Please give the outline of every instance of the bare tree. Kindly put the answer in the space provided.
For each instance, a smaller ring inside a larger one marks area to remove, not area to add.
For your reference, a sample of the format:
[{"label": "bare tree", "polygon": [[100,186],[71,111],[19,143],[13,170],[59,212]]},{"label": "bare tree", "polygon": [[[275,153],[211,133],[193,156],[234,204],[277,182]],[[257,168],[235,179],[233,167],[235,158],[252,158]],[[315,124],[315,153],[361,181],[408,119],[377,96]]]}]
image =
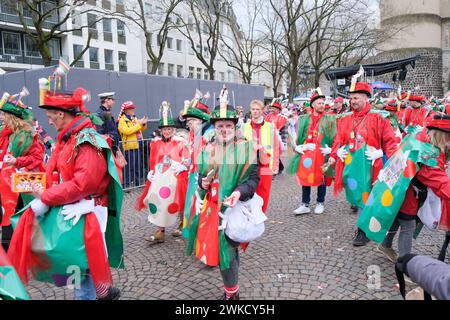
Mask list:
[{"label": "bare tree", "polygon": [[267,10],[267,14],[264,15],[263,19],[263,23],[265,31],[264,38],[265,40],[261,48],[265,58],[261,59],[263,62],[260,67],[271,76],[273,92],[274,97],[278,97],[281,83],[285,76],[288,64],[285,50],[280,44],[283,40],[282,30],[280,28],[279,20],[274,16],[270,10]]},{"label": "bare tree", "polygon": [[291,102],[297,91],[299,80],[299,68],[301,64],[300,60],[304,52],[311,43],[311,38],[317,29],[318,21],[308,17],[316,10],[320,10],[322,19],[324,19],[333,12],[334,2],[344,0],[313,0],[309,1],[303,0],[269,0],[271,6],[282,27],[284,35],[283,41],[280,44],[286,52],[289,61],[287,71],[289,78],[289,86],[288,91]]},{"label": "bare tree", "polygon": [[230,15],[226,17],[231,30],[231,37],[227,37],[222,33],[220,33],[220,38],[225,50],[218,50],[219,54],[226,62],[228,66],[237,70],[241,76],[244,84],[251,84],[253,74],[265,63],[258,55],[259,52],[263,43],[263,38],[261,33],[257,29],[257,25],[263,7],[255,1],[245,1],[246,17],[248,20],[244,23],[245,27],[239,27],[234,19],[234,15]]},{"label": "bare tree", "polygon": [[[173,19],[175,15],[174,12],[182,0],[161,0],[156,3],[152,1],[153,7],[150,9],[144,0],[128,0],[125,4],[124,12],[115,12],[113,16],[120,18],[125,19],[134,25],[143,33],[145,41],[145,49],[151,65],[150,69],[148,70],[150,74],[156,74],[157,71],[166,48],[169,31],[175,27],[175,23]],[[157,48],[152,47],[153,37],[156,36]]]},{"label": "bare tree", "polygon": [[[77,30],[81,30],[88,27],[87,25],[70,28],[64,26],[78,8],[81,15],[92,10],[83,8],[88,0],[67,0],[50,2],[41,0],[4,0],[8,6],[16,12],[18,16],[24,32],[28,38],[32,40],[36,45],[37,49],[41,55],[45,66],[51,65],[52,59],[52,54],[50,48],[50,44],[51,40],[59,38],[64,34]],[[91,37],[89,36],[83,52],[89,47]]]},{"label": "bare tree", "polygon": [[180,14],[176,15],[182,22],[177,28],[182,35],[186,38],[189,43],[192,50],[197,58],[205,67],[208,71],[210,80],[215,80],[215,70],[214,65],[218,53],[220,40],[220,34],[222,31],[222,25],[232,18],[226,18],[234,13],[231,6],[231,2],[227,0],[184,0],[183,2],[188,6],[190,17],[187,19]]}]

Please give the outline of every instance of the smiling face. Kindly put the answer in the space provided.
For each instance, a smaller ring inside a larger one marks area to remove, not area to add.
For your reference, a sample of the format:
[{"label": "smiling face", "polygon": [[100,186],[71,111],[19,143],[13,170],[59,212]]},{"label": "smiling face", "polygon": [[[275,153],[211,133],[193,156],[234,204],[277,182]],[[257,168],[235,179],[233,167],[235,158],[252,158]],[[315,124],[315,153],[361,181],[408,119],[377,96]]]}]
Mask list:
[{"label": "smiling face", "polygon": [[166,139],[168,139],[173,136],[175,132],[175,128],[173,127],[163,127],[162,129],[161,127],[161,132],[162,136]]},{"label": "smiling face", "polygon": [[230,120],[219,120],[214,123],[214,124],[216,136],[218,142],[224,144],[231,142],[234,139],[235,135],[235,125],[234,121]]},{"label": "smiling face", "polygon": [[354,111],[358,112],[360,111],[365,107],[368,100],[368,96],[366,94],[362,93],[350,93],[349,97],[351,106]]}]

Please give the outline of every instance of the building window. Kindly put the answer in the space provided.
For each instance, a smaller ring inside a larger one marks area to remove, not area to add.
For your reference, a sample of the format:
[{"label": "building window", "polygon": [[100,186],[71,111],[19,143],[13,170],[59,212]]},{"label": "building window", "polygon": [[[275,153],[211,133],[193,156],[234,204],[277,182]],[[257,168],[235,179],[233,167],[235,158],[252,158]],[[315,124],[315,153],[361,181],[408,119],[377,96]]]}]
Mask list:
[{"label": "building window", "polygon": [[157,38],[157,44],[155,44],[159,47],[161,43],[161,37],[158,33]]},{"label": "building window", "polygon": [[190,55],[194,55],[194,51],[192,47],[189,45],[189,53]]},{"label": "building window", "polygon": [[119,60],[119,71],[123,72],[127,72],[127,53],[125,52],[120,52],[120,50],[118,54]]},{"label": "building window", "polygon": [[107,41],[112,42],[112,34],[111,19],[104,19],[103,22],[103,28],[104,40]]},{"label": "building window", "polygon": [[4,0],[1,1],[1,6],[0,6],[2,14],[3,13],[13,15],[17,15],[17,7],[18,1]]},{"label": "building window", "polygon": [[177,51],[182,52],[182,40],[178,39],[176,41]]},{"label": "building window", "polygon": [[125,24],[123,21],[117,20],[117,26],[118,42],[122,44],[126,44],[125,26]]},{"label": "building window", "polygon": [[57,60],[59,59],[61,55],[60,40],[58,39],[51,39],[50,41],[49,39],[48,46],[53,60]]},{"label": "building window", "polygon": [[202,68],[197,68],[197,79],[202,79]]},{"label": "building window", "polygon": [[207,69],[204,69],[204,80],[209,80],[209,73]]},{"label": "building window", "polygon": [[194,21],[192,17],[189,17],[188,20],[188,29],[191,31],[195,30],[194,29]]},{"label": "building window", "polygon": [[30,57],[37,57],[37,58],[41,57],[37,44],[37,41],[27,36],[25,36],[25,56]]},{"label": "building window", "polygon": [[90,47],[89,50],[90,64],[90,68],[95,69],[99,69],[98,49],[99,48],[91,47]]},{"label": "building window", "polygon": [[183,70],[183,66],[181,65],[177,65],[177,77],[181,78],[184,77]]},{"label": "building window", "polygon": [[195,68],[191,66],[189,66],[189,73],[188,78],[192,79],[194,78],[194,74]]},{"label": "building window", "polygon": [[113,71],[114,69],[113,54],[113,50],[105,49],[104,52],[105,65],[105,69],[108,70]]},{"label": "building window", "polygon": [[160,63],[158,67],[158,75],[164,75],[164,63]]},{"label": "building window", "polygon": [[92,39],[98,39],[97,23],[97,19],[96,15],[88,13],[87,15],[88,27],[88,31],[90,35],[91,33]]},{"label": "building window", "polygon": [[[75,60],[82,51],[84,46],[75,44],[73,46],[73,56]],[[82,56],[79,61],[74,65],[77,67],[84,67],[84,63],[83,58]]]},{"label": "building window", "polygon": [[198,45],[197,43],[196,48],[197,53],[202,54],[202,48],[199,43]]},{"label": "building window", "polygon": [[208,28],[206,23],[203,23],[203,33],[208,34],[209,32],[208,33]]},{"label": "building window", "polygon": [[205,47],[204,45],[203,50],[203,57],[204,55],[207,59],[209,56],[209,51],[206,45]]},{"label": "building window", "polygon": [[220,81],[225,81],[225,73],[223,72],[219,72]]},{"label": "building window", "polygon": [[50,14],[46,17],[45,21],[55,23],[59,22],[58,21],[58,10],[55,9],[57,5],[55,2],[51,1],[45,1],[41,3],[42,8],[43,9],[41,9],[43,13],[47,13]]},{"label": "building window", "polygon": [[168,64],[168,76],[171,76],[171,78],[174,74],[174,65],[172,64]]},{"label": "building window", "polygon": [[3,32],[3,52],[8,55],[22,55],[21,47],[20,34],[17,33]]},{"label": "building window", "polygon": [[72,28],[75,29],[81,28],[80,29],[81,30],[74,30],[73,33],[74,35],[78,36],[82,36],[82,29],[81,31],[82,22],[82,18],[79,12],[75,11],[72,16]]},{"label": "building window", "polygon": [[168,37],[167,40],[167,45],[168,49],[173,49],[173,39],[170,37]]}]

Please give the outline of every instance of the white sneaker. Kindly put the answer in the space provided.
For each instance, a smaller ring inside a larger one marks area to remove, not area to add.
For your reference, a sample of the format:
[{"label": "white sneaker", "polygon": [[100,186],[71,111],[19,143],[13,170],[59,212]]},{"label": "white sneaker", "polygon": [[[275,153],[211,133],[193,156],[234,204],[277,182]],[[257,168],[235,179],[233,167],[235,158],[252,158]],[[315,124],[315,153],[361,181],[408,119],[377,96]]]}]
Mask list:
[{"label": "white sneaker", "polygon": [[317,203],[316,207],[315,208],[315,214],[322,214],[324,211],[324,205],[321,203]]},{"label": "white sneaker", "polygon": [[301,206],[295,210],[294,211],[295,215],[300,215],[308,213],[312,212],[311,211],[310,207],[309,207],[304,204],[301,204],[303,205],[299,205]]}]

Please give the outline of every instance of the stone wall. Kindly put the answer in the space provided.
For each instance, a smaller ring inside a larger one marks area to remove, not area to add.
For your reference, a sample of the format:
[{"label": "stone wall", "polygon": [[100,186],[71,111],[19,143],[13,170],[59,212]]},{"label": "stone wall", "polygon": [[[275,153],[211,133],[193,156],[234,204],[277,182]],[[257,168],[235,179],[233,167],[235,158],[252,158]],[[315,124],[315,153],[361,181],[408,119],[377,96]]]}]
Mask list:
[{"label": "stone wall", "polygon": [[[402,86],[403,90],[411,90],[416,94],[422,94],[428,96],[432,96],[443,97],[443,51],[439,49],[435,49],[431,48],[427,49],[418,48],[416,49],[400,49],[384,52],[364,63],[380,63],[408,58],[420,54],[422,59],[417,60],[415,70],[408,66],[408,70],[406,80],[402,82]],[[394,73],[390,73],[376,78],[377,79],[397,87],[399,82],[393,83],[392,78]],[[447,55],[446,58],[450,59]],[[448,68],[448,62],[446,66]]]},{"label": "stone wall", "polygon": [[[450,90],[450,18],[447,18],[442,20],[442,34],[443,56],[443,81],[444,93]],[[450,3],[449,6],[450,8]]]}]

